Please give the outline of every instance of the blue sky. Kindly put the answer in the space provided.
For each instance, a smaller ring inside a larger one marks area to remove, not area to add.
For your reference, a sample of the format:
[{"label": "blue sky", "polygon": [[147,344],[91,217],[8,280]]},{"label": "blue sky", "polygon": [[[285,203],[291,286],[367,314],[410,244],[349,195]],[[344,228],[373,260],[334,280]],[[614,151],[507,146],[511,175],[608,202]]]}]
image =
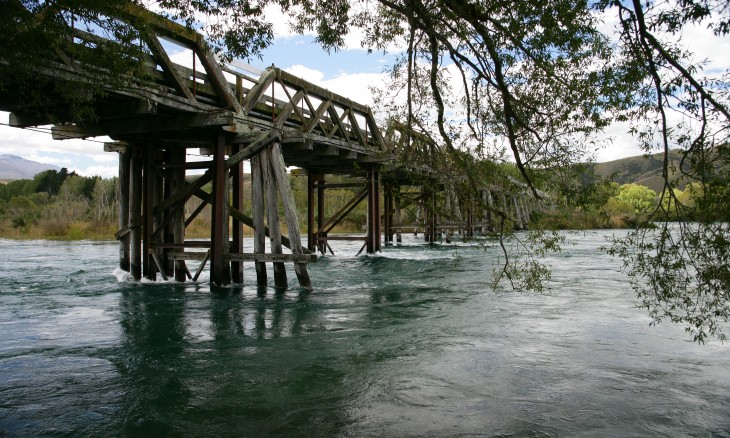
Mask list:
[{"label": "blue sky", "polygon": [[[246,62],[262,70],[273,63],[278,67],[365,105],[373,105],[370,87],[384,83],[387,68],[394,63],[397,47],[393,48],[390,53],[375,52],[369,53],[360,46],[360,34],[348,35],[345,49],[326,53],[314,40],[313,35],[296,35],[290,32],[284,16],[275,10],[270,17],[274,23],[274,44],[262,53],[262,59],[255,58]],[[73,170],[83,175],[115,176],[117,172],[117,153],[103,153],[104,137],[89,141],[79,140],[54,141],[48,132],[37,132],[2,126],[8,123],[8,114],[0,112],[0,153],[14,154],[31,160],[53,164]],[[691,26],[686,28],[682,37],[687,47],[695,53],[695,59],[706,59],[710,61],[709,70],[722,71],[730,67],[730,38],[716,39],[706,29]],[[604,161],[641,154],[633,139],[627,135],[627,126],[616,125],[606,129],[606,136],[614,139],[612,145],[598,152],[597,161]],[[615,18],[606,17],[603,31],[609,33],[615,24]],[[173,61],[183,64],[191,63],[191,57],[182,55],[177,57],[171,54]]]}]

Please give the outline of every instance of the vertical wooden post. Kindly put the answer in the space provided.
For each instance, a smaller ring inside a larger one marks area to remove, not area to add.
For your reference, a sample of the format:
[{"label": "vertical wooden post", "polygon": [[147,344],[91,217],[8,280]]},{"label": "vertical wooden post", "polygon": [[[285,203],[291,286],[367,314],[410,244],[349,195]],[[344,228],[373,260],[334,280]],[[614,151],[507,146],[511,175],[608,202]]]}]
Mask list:
[{"label": "vertical wooden post", "polygon": [[[265,254],[265,230],[264,217],[265,211],[263,185],[263,175],[259,155],[255,155],[250,158],[252,181],[252,209],[254,233],[254,254]],[[267,286],[267,275],[265,263],[256,261],[255,265],[257,280],[257,286]]]},{"label": "vertical wooden post", "polygon": [[[283,203],[285,216],[287,223],[290,245],[292,254],[303,254],[297,214],[294,198],[289,181],[286,175],[286,168],[281,151],[280,145],[276,143],[270,146],[270,162]],[[305,289],[312,290],[312,284],[305,263],[295,263],[294,267],[300,286]]]},{"label": "vertical wooden post", "polygon": [[375,219],[376,219],[374,232],[375,242],[375,251],[380,253],[381,249],[381,215],[382,207],[381,209],[380,186],[380,174],[377,168],[374,171],[374,186],[375,192],[374,196],[375,206]]},{"label": "vertical wooden post", "polygon": [[[325,187],[324,189],[325,180],[324,175],[318,175],[317,192],[317,227],[319,231],[324,227],[325,221]],[[317,245],[321,254],[325,254],[327,247],[327,240],[319,239],[320,235],[318,233],[317,238]],[[326,233],[322,233],[321,237],[326,237]]]},{"label": "vertical wooden post", "polygon": [[368,195],[367,199],[368,205],[368,231],[366,245],[367,253],[371,254],[380,251],[380,224],[380,207],[379,184],[379,173],[374,166],[368,170]]},{"label": "vertical wooden post", "polygon": [[129,227],[130,207],[129,203],[130,197],[130,160],[131,152],[128,147],[119,152],[119,163],[118,192],[119,196],[118,203],[119,211],[118,224],[120,230],[127,229],[127,232],[120,236],[119,241],[119,268],[128,272],[130,271],[130,236]]},{"label": "vertical wooden post", "polygon": [[142,236],[143,276],[150,280],[156,280],[156,274],[155,263],[152,254],[152,234],[154,225],[153,214],[153,203],[155,186],[153,148],[147,146],[143,148],[143,200],[142,215],[143,219]]},{"label": "vertical wooden post", "polygon": [[437,232],[436,227],[437,227],[436,206],[436,194],[435,190],[430,190],[428,196],[428,202],[431,204],[428,208],[428,213],[429,231],[427,241],[435,244]]},{"label": "vertical wooden post", "polygon": [[[243,171],[243,161],[241,161],[231,169],[232,174],[232,204],[234,208],[240,211],[243,209],[243,192],[244,188]],[[231,251],[235,253],[243,253],[243,223],[237,219],[233,219],[232,228],[232,242]],[[231,262],[231,278],[233,283],[243,283],[244,277],[243,266],[243,262]],[[240,151],[242,146],[238,145],[233,148],[234,153]]]},{"label": "vertical wooden post", "polygon": [[[259,154],[262,170],[266,195],[266,208],[269,232],[271,253],[275,255],[282,254],[283,250],[279,221],[278,204],[278,195],[271,164],[269,149],[264,149]],[[274,262],[273,267],[275,287],[280,288],[288,288],[288,283],[285,266],[283,262]]]},{"label": "vertical wooden post", "polygon": [[396,184],[395,188],[394,205],[394,221],[396,228],[396,243],[402,243],[402,236],[400,227],[402,226],[401,221],[401,204],[400,186]]},{"label": "vertical wooden post", "polygon": [[211,252],[210,263],[211,281],[215,284],[221,286],[230,283],[230,265],[226,262],[225,257],[229,252],[228,229],[228,214],[227,207],[228,201],[227,172],[225,166],[225,137],[219,133],[214,149],[213,166],[214,170],[212,215],[211,222]]},{"label": "vertical wooden post", "polygon": [[142,248],[141,241],[142,237],[141,228],[141,220],[142,198],[143,185],[142,181],[143,175],[143,160],[140,147],[136,146],[132,148],[130,159],[130,182],[129,186],[130,196],[129,226],[130,230],[130,271],[134,280],[140,280],[142,276]]},{"label": "vertical wooden post", "polygon": [[[154,207],[160,204],[164,198],[165,190],[169,191],[169,181],[164,174],[164,170],[156,170],[161,161],[165,161],[160,157],[166,155],[164,150],[154,149],[151,152],[151,164],[153,171],[153,178],[152,195],[150,207],[150,211],[152,215],[152,226],[150,233],[151,243],[168,242],[169,236],[166,229],[160,230],[159,234],[154,232],[162,225],[162,219],[160,214],[154,214]],[[167,280],[166,273],[170,271],[167,270],[167,250],[163,248],[153,248],[150,252],[153,262],[153,268],[155,272],[161,272],[163,279]]]},{"label": "vertical wooden post", "polygon": [[[179,147],[170,149],[170,160],[173,165],[170,190],[172,196],[185,188],[185,170],[184,165],[186,161],[186,151],[184,147]],[[178,244],[183,244],[185,239],[185,208],[176,209],[172,221],[173,243]],[[174,265],[174,277],[176,281],[183,282],[186,280],[187,270],[185,260],[175,260]]]},{"label": "vertical wooden post", "polygon": [[[168,168],[160,175],[164,180],[163,188],[157,205],[164,200],[170,198],[173,185],[173,179],[176,172],[172,169]],[[173,250],[165,247],[162,251],[162,262],[164,266],[164,271],[166,275],[174,273],[174,263],[169,256]],[[174,220],[169,220],[163,231],[163,241],[166,243],[174,243]],[[170,165],[173,161],[174,149],[178,148],[167,148],[164,155],[164,161]],[[157,220],[161,221],[165,221],[164,212],[160,212],[157,216]],[[157,224],[154,226],[157,228]]]},{"label": "vertical wooden post", "polygon": [[392,211],[393,198],[392,191],[392,184],[386,183],[384,187],[384,211],[383,215],[384,223],[384,234],[383,239],[386,244],[392,243],[393,238],[392,223],[393,216]]},{"label": "vertical wooden post", "polygon": [[375,253],[375,239],[374,235],[375,223],[375,212],[376,204],[374,200],[375,189],[374,188],[374,171],[372,168],[368,170],[367,177],[367,225],[366,248],[367,253],[371,254]]},{"label": "vertical wooden post", "polygon": [[310,172],[308,172],[307,179],[307,247],[310,252],[314,252],[316,247],[315,224],[314,199],[316,176]]}]

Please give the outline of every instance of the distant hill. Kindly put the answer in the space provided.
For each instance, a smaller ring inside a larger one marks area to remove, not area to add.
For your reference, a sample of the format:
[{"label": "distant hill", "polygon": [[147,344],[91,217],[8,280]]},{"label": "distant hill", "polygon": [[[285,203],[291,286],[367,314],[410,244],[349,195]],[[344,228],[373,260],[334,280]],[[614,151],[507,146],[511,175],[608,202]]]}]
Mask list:
[{"label": "distant hill", "polygon": [[37,174],[46,170],[60,170],[60,167],[53,165],[32,161],[14,155],[4,154],[0,154],[0,180],[6,180],[31,179]]},{"label": "distant hill", "polygon": [[[663,185],[662,171],[664,157],[662,152],[654,154],[630,157],[603,163],[595,163],[593,166],[595,174],[602,178],[607,178],[613,175],[612,180],[620,184],[634,183],[646,186],[657,192],[661,192]],[[673,150],[669,152],[670,172],[672,163],[678,168],[682,156],[678,150]],[[684,181],[679,184],[679,188],[683,190],[688,181]]]}]

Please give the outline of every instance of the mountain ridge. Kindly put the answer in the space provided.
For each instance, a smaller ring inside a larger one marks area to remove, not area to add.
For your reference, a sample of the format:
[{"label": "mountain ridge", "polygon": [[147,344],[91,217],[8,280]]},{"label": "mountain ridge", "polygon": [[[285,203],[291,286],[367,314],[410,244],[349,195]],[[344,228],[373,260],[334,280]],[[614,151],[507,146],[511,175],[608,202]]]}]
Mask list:
[{"label": "mountain ridge", "polygon": [[[619,184],[625,184],[632,183],[645,186],[659,193],[664,186],[663,169],[664,155],[663,151],[658,153],[641,155],[623,158],[607,162],[599,163],[592,163],[590,166],[595,176],[605,179],[610,179]],[[670,179],[679,177],[678,170],[682,155],[679,149],[669,150]],[[683,181],[679,180],[678,188],[683,190],[689,179]]]},{"label": "mountain ridge", "polygon": [[46,170],[60,170],[61,168],[55,165],[33,161],[11,154],[0,154],[0,180],[9,181],[23,179],[31,179],[37,174]]}]

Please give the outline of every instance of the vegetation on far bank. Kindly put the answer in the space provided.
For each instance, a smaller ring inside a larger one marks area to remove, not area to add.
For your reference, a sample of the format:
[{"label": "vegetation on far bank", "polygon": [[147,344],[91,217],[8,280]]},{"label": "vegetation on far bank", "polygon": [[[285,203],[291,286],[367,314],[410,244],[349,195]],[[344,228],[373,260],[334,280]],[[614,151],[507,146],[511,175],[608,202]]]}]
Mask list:
[{"label": "vegetation on far bank", "polygon": [[[113,239],[118,227],[117,178],[82,177],[64,168],[59,171],[50,170],[40,173],[30,180],[16,180],[0,185],[0,237],[17,239],[100,240]],[[553,199],[553,208],[533,212],[531,227],[549,230],[572,229],[634,228],[645,221],[661,202],[657,193],[648,187],[633,183],[604,182],[596,185],[583,186],[582,201],[569,208],[556,205],[565,203]],[[697,198],[702,195],[701,185],[689,182],[684,190],[674,189],[674,195],[684,208],[681,212],[664,205],[674,219],[690,219]],[[354,188],[329,189],[327,193],[326,212],[328,218],[352,198]],[[300,207],[299,218],[302,228],[306,223],[307,194],[305,178],[292,177],[291,182],[296,204]],[[362,202],[336,231],[357,232],[362,230],[366,222],[366,206]],[[188,237],[208,237],[210,229],[210,213],[207,207],[186,230]],[[194,199],[187,204],[188,215],[197,208],[201,201]],[[251,214],[250,200],[244,198],[243,213]],[[245,179],[246,193],[250,190],[250,179]],[[329,176],[333,182],[341,177]]]},{"label": "vegetation on far bank", "polygon": [[[112,240],[118,230],[118,207],[117,178],[86,177],[78,175],[64,168],[59,171],[50,170],[39,173],[33,179],[13,181],[0,185],[0,237],[13,239],[90,240]],[[353,197],[352,189],[329,189],[325,212],[328,218]],[[190,237],[207,237],[210,232],[210,208],[206,207],[186,229],[186,235]],[[353,232],[362,230],[366,220],[366,207],[363,203],[356,208],[336,230],[340,232]],[[300,207],[299,220],[302,225],[306,224],[306,212],[302,208],[307,206],[306,179],[292,177],[291,182],[296,202]],[[201,201],[195,198],[190,200],[186,206],[187,217],[198,207]],[[242,211],[251,217],[250,198],[245,196]],[[245,192],[250,194],[250,178],[245,181]],[[339,177],[330,177],[334,183]],[[204,187],[207,192],[211,187]]]}]

